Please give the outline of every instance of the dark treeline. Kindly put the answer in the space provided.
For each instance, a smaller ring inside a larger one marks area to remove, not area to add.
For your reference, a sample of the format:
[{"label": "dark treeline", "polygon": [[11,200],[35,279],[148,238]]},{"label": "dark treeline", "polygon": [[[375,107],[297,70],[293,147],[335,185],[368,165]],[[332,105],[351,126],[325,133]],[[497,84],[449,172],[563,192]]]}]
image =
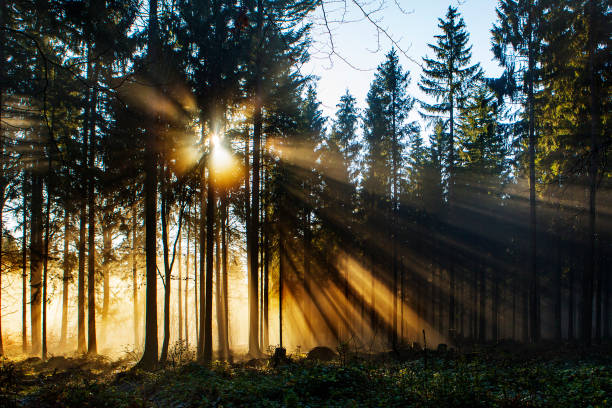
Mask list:
[{"label": "dark treeline", "polygon": [[[400,66],[401,52],[392,49],[377,68],[362,111],[349,91],[338,102],[335,118],[323,117],[314,81],[299,70],[309,57],[310,14],[325,3],[312,0],[111,1],[4,0],[0,12],[1,171],[0,176],[0,276],[20,277],[22,351],[47,358],[48,306],[56,295],[62,306],[58,349],[96,354],[101,340],[112,335],[113,278],[121,278],[133,309],[133,345],[145,344],[139,365],[148,368],[167,362],[173,340],[195,347],[198,361],[233,358],[232,324],[248,325],[248,354],[259,357],[271,344],[312,346],[347,342],[365,349],[398,349],[414,342],[449,342],[458,348],[467,342],[579,340],[587,344],[610,337],[610,265],[612,261],[610,95],[609,90],[611,21],[608,3],[600,0],[500,0],[488,45],[504,71],[500,78],[490,78],[472,58],[469,32],[457,8],[449,7],[417,75]],[[229,305],[242,279],[248,279],[244,320]],[[76,296],[76,333],[69,332],[70,302]],[[418,100],[408,90],[413,81],[425,95]]]}]

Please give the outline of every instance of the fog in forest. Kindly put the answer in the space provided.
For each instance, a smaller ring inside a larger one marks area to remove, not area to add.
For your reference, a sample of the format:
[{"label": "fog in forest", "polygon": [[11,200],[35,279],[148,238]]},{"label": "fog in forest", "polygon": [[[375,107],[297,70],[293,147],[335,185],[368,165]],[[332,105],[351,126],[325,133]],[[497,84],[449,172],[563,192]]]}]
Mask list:
[{"label": "fog in forest", "polygon": [[[0,355],[12,358],[95,355],[117,359],[125,357],[147,370],[177,359],[204,362],[258,359],[284,349],[297,356],[319,346],[365,354],[435,349],[465,350],[476,345],[567,343],[591,344],[611,338],[612,186],[610,115],[610,7],[598,1],[500,1],[486,37],[473,39],[462,15],[463,3],[449,5],[435,22],[436,34],[428,38],[426,55],[410,55],[375,16],[383,9],[369,3],[343,2],[382,39],[365,97],[358,100],[349,89],[331,107],[321,104],[326,91],[304,68],[314,54],[313,25],[323,30],[330,57],[342,58],[333,47],[334,28],[351,21],[337,5],[311,0],[188,1],[4,1],[0,7],[0,258],[1,298]],[[499,74],[485,70],[471,50],[488,49]]]}]

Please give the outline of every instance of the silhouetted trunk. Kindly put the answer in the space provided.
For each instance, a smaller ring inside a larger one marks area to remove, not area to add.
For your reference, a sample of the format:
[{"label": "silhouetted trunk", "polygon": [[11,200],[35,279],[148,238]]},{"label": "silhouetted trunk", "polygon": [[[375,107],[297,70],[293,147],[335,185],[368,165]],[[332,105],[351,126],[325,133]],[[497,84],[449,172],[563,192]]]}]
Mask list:
[{"label": "silhouetted trunk", "polygon": [[170,338],[170,324],[171,302],[171,288],[172,272],[177,253],[177,242],[180,242],[183,221],[184,207],[181,202],[179,210],[177,224],[178,228],[176,236],[172,244],[172,253],[170,258],[169,236],[168,225],[170,219],[171,209],[171,203],[167,195],[169,193],[167,184],[167,173],[162,176],[162,212],[162,240],[163,248],[165,280],[164,285],[164,336],[160,361],[163,365],[167,361]]},{"label": "silhouetted trunk", "polygon": [[64,225],[63,248],[63,272],[62,303],[62,315],[61,322],[60,343],[60,348],[65,348],[67,336],[68,312],[69,284],[72,279],[69,257],[70,227],[70,216],[66,208],[64,211]]},{"label": "silhouetted trunk", "polygon": [[[95,190],[94,181],[95,158],[96,150],[96,133],[97,99],[98,93],[95,87],[92,91],[91,106],[91,116],[89,124],[90,128],[89,135],[90,140],[89,145],[89,164],[88,169],[89,173],[88,182],[88,354],[97,354],[97,344],[96,327],[95,274],[95,198],[94,194]],[[93,83],[97,85],[99,67],[94,68],[94,76]]]},{"label": "silhouetted trunk", "polygon": [[22,236],[22,353],[26,355],[28,346],[27,341],[27,266],[27,190],[27,174],[24,170],[22,188],[23,200],[23,213]]},{"label": "silhouetted trunk", "polygon": [[[268,213],[267,207],[264,211],[264,236],[263,247],[264,245],[263,254],[264,269],[263,278],[263,346],[264,350],[267,350],[269,345],[269,282],[270,250],[270,236]],[[267,182],[267,176],[265,181]]]},{"label": "silhouetted trunk", "polygon": [[186,245],[187,243],[186,252],[185,281],[184,294],[184,318],[185,340],[185,344],[188,349],[189,345],[189,324],[188,292],[188,288],[190,265],[190,250],[191,228],[191,209],[189,206],[187,217],[187,238]]},{"label": "silhouetted trunk", "polygon": [[471,337],[475,342],[478,337],[478,297],[479,293],[478,286],[478,270],[479,264],[474,263],[472,265],[474,269],[473,276],[473,283],[472,290],[473,296],[472,303],[471,318],[472,324],[471,322],[472,330]]},{"label": "silhouetted trunk", "polygon": [[199,236],[201,235],[196,232],[201,230],[201,228],[197,228],[200,222],[198,218],[197,209],[195,213],[195,222],[194,227],[196,231],[194,235],[194,319],[195,317],[194,323],[196,335],[196,347],[198,355],[201,353],[201,349],[199,331],[200,320],[199,317],[199,307],[198,298],[199,294],[198,281],[198,244],[200,241]]},{"label": "silhouetted trunk", "polygon": [[[47,358],[47,302],[48,294],[47,290],[48,272],[49,244],[50,234],[49,236],[50,222],[50,204],[51,196],[49,184],[47,180],[47,190],[46,213],[44,247],[43,274],[42,303],[42,350],[41,357],[44,362]],[[49,159],[49,172],[51,163]],[[50,178],[50,172],[48,176]]]},{"label": "silhouetted trunk", "polygon": [[[6,188],[3,184],[0,188],[0,289],[2,286],[2,253],[3,223],[3,213],[5,201],[5,192]],[[2,327],[1,322],[2,318],[1,305],[1,289],[0,291],[0,357],[4,355],[4,351],[2,337]],[[0,112],[2,107],[1,102],[1,97],[2,91],[0,88]],[[0,133],[0,139],[3,137]],[[4,143],[1,140],[0,143]],[[4,11],[0,10],[2,13]]]},{"label": "silhouetted trunk", "polygon": [[479,298],[480,302],[479,307],[480,305],[479,315],[480,319],[479,326],[479,341],[483,344],[486,340],[486,266],[482,264],[480,266],[480,293]]},{"label": "silhouetted trunk", "polygon": [[516,333],[517,329],[516,313],[517,293],[517,288],[516,277],[513,277],[512,299],[512,339],[515,340],[517,339]]},{"label": "silhouetted trunk", "polygon": [[257,45],[255,67],[255,87],[253,125],[253,155],[252,164],[253,183],[252,187],[250,215],[251,215],[250,234],[251,247],[250,254],[250,263],[251,269],[249,272],[248,287],[249,323],[249,355],[256,357],[260,356],[258,325],[259,310],[258,297],[258,279],[259,265],[258,261],[259,251],[259,214],[260,152],[262,129],[262,103],[261,76],[260,69],[261,63],[260,59],[261,49],[263,45],[263,0],[257,0],[257,37],[259,44]]},{"label": "silhouetted trunk", "polygon": [[[250,148],[249,131],[248,125],[245,129],[245,149],[244,153],[245,183],[245,198],[244,202],[245,210],[246,244],[246,259],[248,283],[248,301],[249,315],[250,317],[251,293],[251,259],[252,245],[251,240],[252,236],[251,215],[251,202],[250,179],[251,174],[250,171],[251,166],[250,163]],[[250,319],[249,321],[249,331],[250,329]],[[249,335],[249,343],[250,341],[250,333]]]},{"label": "silhouetted trunk", "polygon": [[397,143],[396,120],[396,115],[395,108],[396,104],[395,85],[392,92],[391,108],[393,109],[392,114],[392,178],[393,186],[392,207],[392,222],[391,233],[392,259],[393,291],[392,300],[393,304],[392,311],[392,321],[390,337],[393,350],[397,351],[397,326],[398,276],[397,255],[398,257],[397,242],[398,238],[397,234],[398,228],[398,197],[399,193],[398,176],[398,155],[399,155]]},{"label": "silhouetted trunk", "polygon": [[222,254],[222,258],[223,300],[223,328],[222,347],[225,355],[230,362],[232,361],[232,357],[230,353],[229,342],[229,322],[228,295],[229,297],[228,288],[228,280],[229,276],[228,263],[228,239],[229,231],[227,231],[228,215],[228,209],[227,192],[223,195],[222,208],[222,227],[221,232]]},{"label": "silhouetted trunk", "polygon": [[223,328],[223,319],[224,315],[223,312],[221,290],[222,292],[221,273],[221,259],[220,224],[223,220],[219,217],[216,221],[214,234],[215,244],[215,280],[216,284],[215,289],[215,302],[217,325],[218,347],[219,359],[224,360],[228,357],[224,355],[224,350],[222,346],[224,333]]},{"label": "silhouetted trunk", "polygon": [[136,237],[137,215],[135,203],[132,203],[131,208],[132,219],[131,226],[131,254],[132,278],[133,324],[134,345],[134,349],[140,346],[140,338],[139,334],[140,330],[140,321],[139,317],[140,315],[138,301],[138,279],[136,257]]},{"label": "silhouetted trunk", "polygon": [[[139,362],[139,366],[145,369],[152,369],[157,366],[158,360],[157,315],[157,274],[156,255],[157,211],[157,165],[156,136],[152,127],[147,130],[145,149],[145,249],[146,261],[146,300],[145,323],[145,343],[143,356]],[[158,41],[157,0],[149,0],[148,53],[148,61],[151,66],[151,72],[158,61]]]},{"label": "silhouetted trunk", "polygon": [[103,296],[102,319],[104,330],[103,336],[105,337],[108,328],[108,324],[110,301],[110,280],[111,266],[110,268],[112,245],[112,233],[109,220],[107,219],[102,226],[103,232]]},{"label": "silhouetted trunk", "polygon": [[[279,347],[282,348],[283,346],[283,281],[285,269],[285,251],[284,232],[281,218],[278,223],[279,244],[279,289],[278,302],[279,324]],[[282,208],[281,211],[282,214]]]},{"label": "silhouetted trunk", "polygon": [[[529,294],[532,292],[529,289],[530,284],[523,284],[522,298],[521,302],[522,306],[522,341],[525,343],[529,342],[530,337],[529,336],[529,308],[530,298]],[[526,278],[529,280],[529,277]]]},{"label": "silhouetted trunk", "polygon": [[250,270],[248,286],[249,316],[249,354],[254,357],[260,355],[259,342],[259,299],[258,295],[259,277],[259,264],[258,260],[259,254],[259,190],[260,178],[259,174],[260,160],[260,149],[262,122],[261,104],[256,102],[254,118],[252,172],[253,176],[250,213],[251,217],[250,228]]},{"label": "silhouetted trunk", "polygon": [[575,304],[574,295],[575,275],[573,253],[570,253],[570,265],[568,273],[568,288],[569,292],[568,297],[568,340],[574,340],[575,332],[575,324],[574,320],[575,316]]},{"label": "silhouetted trunk", "polygon": [[596,0],[590,0],[588,4],[589,8],[588,37],[588,69],[590,102],[590,141],[589,186],[588,239],[586,259],[586,266],[584,271],[582,288],[583,294],[581,329],[582,340],[587,345],[591,345],[593,312],[593,282],[596,266],[596,247],[597,243],[596,226],[596,203],[597,181],[599,162],[599,145],[598,141],[600,130],[600,106],[599,87],[597,81],[595,69],[595,61],[598,44],[597,39],[598,5]]},{"label": "silhouetted trunk", "polygon": [[465,315],[465,309],[466,309],[465,305],[467,301],[467,298],[465,294],[466,280],[462,279],[459,283],[459,304],[458,309],[459,307],[458,315],[459,313],[458,320],[459,322],[458,333],[461,337],[465,335],[464,327]]},{"label": "silhouetted trunk", "polygon": [[164,305],[163,328],[163,339],[160,358],[160,363],[165,364],[167,360],[170,337],[170,306],[171,284],[171,270],[169,258],[168,227],[170,212],[170,206],[168,202],[168,187],[166,183],[167,179],[167,171],[164,169],[161,176],[161,210],[162,242],[164,269]]},{"label": "silhouetted trunk", "polygon": [[201,171],[200,213],[199,226],[199,241],[200,249],[199,272],[199,279],[200,283],[199,288],[199,319],[198,323],[199,329],[199,333],[197,353],[198,360],[203,361],[205,330],[205,320],[206,314],[205,307],[206,303],[205,290],[205,260],[207,246],[206,237],[206,232],[205,215],[208,215],[206,207],[205,168],[203,167]]},{"label": "silhouetted trunk", "polygon": [[178,286],[177,290],[178,304],[178,338],[180,344],[183,340],[183,311],[182,302],[183,298],[182,293],[182,278],[183,280],[182,271],[182,237],[180,233],[178,235],[178,260],[177,258],[178,266],[178,280],[177,284]]},{"label": "silhouetted trunk", "polygon": [[[597,269],[596,283],[595,298],[595,338],[599,343],[602,339],[602,320],[601,322],[602,314],[602,277],[603,279],[602,272],[603,262],[600,262]],[[596,261],[597,263],[597,259],[601,259],[601,255],[599,256],[595,255]]]},{"label": "silhouetted trunk", "polygon": [[[86,192],[88,169],[87,171],[88,142],[89,144],[88,132],[91,130],[89,125],[91,113],[91,102],[90,104],[91,91],[89,85],[85,91],[85,110],[83,126],[83,144],[82,155],[80,165],[80,174],[82,183],[79,191],[81,195],[80,203],[79,226],[79,240],[78,255],[79,259],[78,272],[78,286],[77,339],[77,353],[85,353],[87,348],[86,338],[85,319],[85,263],[86,259],[85,246],[87,219],[87,207]],[[92,76],[91,51],[91,45],[88,41],[87,46],[87,79],[90,80]]]},{"label": "silhouetted trunk", "polygon": [[[378,331],[376,313],[376,286],[377,272],[378,266],[376,262],[377,257],[371,252],[369,261],[370,261],[371,274],[370,281],[370,320],[370,327],[374,334],[374,336],[378,336]],[[365,296],[364,301],[363,307],[365,310]],[[417,310],[417,317],[419,314]],[[419,292],[417,289],[417,293]]]},{"label": "silhouetted trunk", "polygon": [[[404,305],[406,301],[405,284],[405,263],[403,255],[399,260],[400,276],[400,316],[399,343],[403,345],[405,341],[405,334],[404,330],[405,326],[404,317]],[[427,307],[430,313],[430,317],[432,317],[434,311],[432,307]],[[431,268],[427,268],[433,283],[433,279],[431,273]],[[345,286],[345,300],[347,297],[347,289]],[[429,291],[429,298],[430,300],[433,294]],[[429,289],[433,289],[433,284],[431,284]],[[429,323],[433,322],[433,318],[431,318]]]},{"label": "silhouetted trunk", "polygon": [[78,249],[79,263],[78,268],[77,309],[77,353],[86,353],[85,320],[85,246],[86,224],[86,203],[84,199],[81,199],[81,205],[79,217],[79,244]]},{"label": "silhouetted trunk", "polygon": [[499,317],[499,281],[497,273],[495,271],[492,277],[493,290],[492,309],[492,339],[496,344],[498,340],[499,331],[498,327]]},{"label": "silhouetted trunk", "polygon": [[259,320],[260,324],[259,329],[260,336],[259,341],[260,350],[266,350],[266,346],[264,344],[264,304],[264,271],[265,267],[264,250],[264,244],[266,231],[265,230],[264,210],[265,204],[265,189],[264,180],[265,180],[264,171],[265,167],[264,156],[262,153],[262,161],[260,175],[260,214],[259,218],[260,220],[259,253],[259,280],[260,284],[259,291],[260,295],[259,298],[260,302],[259,307],[260,313]]},{"label": "silhouetted trunk", "polygon": [[562,315],[561,317],[562,305],[561,283],[562,275],[562,251],[561,232],[561,228],[557,226],[557,233],[555,253],[554,276],[553,288],[554,292],[554,317],[553,315],[554,323],[554,339],[558,341],[562,340]]},{"label": "silhouetted trunk", "polygon": [[204,363],[210,363],[212,360],[212,314],[214,261],[213,257],[214,241],[215,217],[215,202],[213,177],[210,166],[208,172],[206,216],[206,270],[205,293],[205,320],[203,338],[204,336],[204,346],[202,359]]},{"label": "silhouetted trunk", "polygon": [[540,341],[539,312],[539,288],[537,272],[537,241],[536,218],[536,189],[535,162],[536,146],[535,123],[535,107],[534,86],[535,56],[532,49],[533,33],[533,13],[530,9],[528,18],[530,27],[528,35],[529,47],[528,54],[528,70],[526,78],[527,82],[528,124],[529,186],[529,201],[530,205],[529,226],[529,232],[530,236],[529,241],[530,246],[529,265],[529,313],[524,317],[529,319],[529,331],[528,338],[532,343]]},{"label": "silhouetted trunk", "polygon": [[[612,323],[612,319],[610,307],[610,295],[612,292],[612,280],[610,276],[610,271],[606,271],[604,275],[604,283],[603,287],[605,288],[604,292],[603,301],[603,336],[606,340],[610,339],[610,327]],[[601,254],[600,263],[600,271],[603,271],[603,266],[606,260],[603,254]],[[609,261],[609,257],[607,260]]]},{"label": "silhouetted trunk", "polygon": [[42,177],[34,171],[32,175],[31,220],[30,268],[30,294],[31,320],[32,346],[31,353],[34,355],[40,355],[41,351],[41,293],[43,261],[43,234],[42,211],[43,189]]},{"label": "silhouetted trunk", "polygon": [[[452,233],[453,229],[449,228],[454,221],[454,182],[455,178],[454,159],[455,155],[454,148],[454,104],[455,102],[453,89],[451,91],[449,97],[450,114],[449,127],[449,142],[448,197],[448,222],[447,233]],[[448,332],[452,337],[455,333],[455,270],[454,249],[449,247],[449,297]],[[450,83],[453,83],[452,72],[451,74]]]},{"label": "silhouetted trunk", "polygon": [[[2,248],[3,226],[3,213],[6,197],[7,180],[5,180],[5,174],[0,175],[2,179],[0,189],[0,290],[1,288],[3,270],[2,265]],[[4,64],[5,64],[4,50],[5,42],[5,30],[0,30],[0,125],[2,124],[2,115],[3,97],[5,80],[4,76],[6,71]],[[6,3],[4,0],[0,6],[0,27],[5,27],[5,23],[7,11]],[[1,305],[1,292],[0,295],[0,356],[4,355],[2,336],[2,329],[1,322],[2,318]],[[5,157],[4,145],[5,141],[5,137],[0,126],[0,144],[2,149],[1,154],[3,161]]]}]

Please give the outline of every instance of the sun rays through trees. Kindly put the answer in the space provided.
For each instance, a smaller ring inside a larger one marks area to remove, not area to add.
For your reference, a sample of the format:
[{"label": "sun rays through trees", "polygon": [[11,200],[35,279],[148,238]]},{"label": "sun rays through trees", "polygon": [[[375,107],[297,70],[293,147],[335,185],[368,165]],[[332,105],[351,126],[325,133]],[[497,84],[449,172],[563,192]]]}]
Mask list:
[{"label": "sun rays through trees", "polygon": [[[146,370],[191,360],[209,366],[217,360],[258,359],[282,348],[303,351],[319,346],[362,353],[432,349],[442,343],[458,350],[475,344],[577,340],[587,345],[609,339],[612,322],[610,306],[612,246],[610,99],[610,9],[600,0],[500,0],[488,39],[474,41],[459,9],[449,5],[429,43],[428,54],[414,61],[394,41],[371,76],[367,98],[359,100],[347,89],[328,118],[320,97],[325,92],[303,68],[313,52],[313,15],[320,13],[333,41],[330,1],[303,0],[49,1],[5,0],[0,7],[0,331],[0,355],[49,357],[65,354],[116,356],[128,353]],[[471,54],[475,47],[489,47],[504,73],[491,78]],[[386,33],[361,2],[345,3],[359,9],[379,34]]]}]

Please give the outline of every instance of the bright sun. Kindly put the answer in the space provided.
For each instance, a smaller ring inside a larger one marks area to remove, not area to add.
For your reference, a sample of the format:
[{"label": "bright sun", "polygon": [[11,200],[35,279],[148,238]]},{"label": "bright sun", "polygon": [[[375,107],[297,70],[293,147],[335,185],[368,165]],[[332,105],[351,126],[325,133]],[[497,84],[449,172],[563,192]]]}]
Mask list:
[{"label": "bright sun", "polygon": [[222,184],[229,185],[240,179],[241,172],[240,169],[241,168],[240,164],[231,153],[221,142],[219,136],[213,135],[211,138],[212,146],[212,150],[210,158],[210,167],[216,178],[218,183]]}]

